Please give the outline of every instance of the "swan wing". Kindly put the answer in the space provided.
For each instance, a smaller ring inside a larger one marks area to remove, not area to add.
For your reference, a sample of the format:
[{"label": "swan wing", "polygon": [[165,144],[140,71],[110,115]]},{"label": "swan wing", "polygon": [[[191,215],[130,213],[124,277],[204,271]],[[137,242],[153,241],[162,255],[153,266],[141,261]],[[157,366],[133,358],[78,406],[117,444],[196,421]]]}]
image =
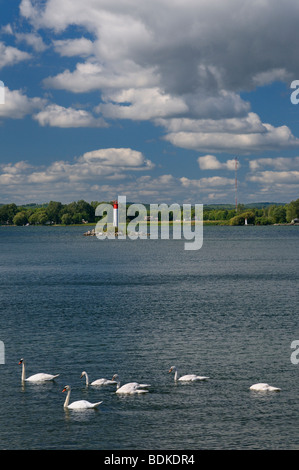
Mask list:
[{"label": "swan wing", "polygon": [[90,385],[97,386],[105,385],[116,384],[117,382],[115,381],[103,378],[99,379],[98,379],[92,382]]},{"label": "swan wing", "polygon": [[178,379],[180,381],[191,381],[206,380],[210,378],[208,377],[202,376],[198,376],[194,374],[188,374],[183,376]]},{"label": "swan wing", "polygon": [[80,400],[74,402],[66,407],[69,409],[86,409],[97,408],[102,402],[102,401],[95,403],[91,403],[85,400]]},{"label": "swan wing", "polygon": [[250,390],[261,391],[281,391],[281,389],[276,387],[270,386],[269,384],[265,383],[256,383],[258,384],[253,384],[250,388]]},{"label": "swan wing", "polygon": [[121,394],[126,394],[145,393],[149,391],[143,389],[139,389],[140,385],[139,383],[133,382],[132,383],[128,383],[119,388],[116,392],[116,393]]},{"label": "swan wing", "polygon": [[26,381],[33,382],[41,382],[54,380],[55,378],[59,376],[59,374],[55,375],[48,374],[42,373],[37,373],[27,378]]}]

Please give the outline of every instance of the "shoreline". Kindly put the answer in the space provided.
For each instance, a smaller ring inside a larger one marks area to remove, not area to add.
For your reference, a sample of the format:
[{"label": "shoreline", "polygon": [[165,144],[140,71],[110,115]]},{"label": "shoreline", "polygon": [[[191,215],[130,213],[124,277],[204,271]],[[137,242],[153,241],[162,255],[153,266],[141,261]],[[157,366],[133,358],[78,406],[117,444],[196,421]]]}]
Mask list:
[{"label": "shoreline", "polygon": [[[243,227],[250,226],[258,227],[271,226],[299,226],[299,223],[285,223],[263,224],[248,224],[232,225],[228,223],[224,223],[224,221],[203,221],[203,226],[221,226],[238,227],[245,226]],[[0,227],[60,227],[95,227],[96,223],[87,223],[85,224],[35,224],[24,225],[6,224],[0,224]],[[160,226],[166,224],[173,225],[178,224],[182,225],[185,223],[181,221],[175,221],[163,222],[156,221],[152,222],[139,222],[139,225],[145,225],[143,226],[152,225],[156,225]],[[192,227],[199,221],[191,221]],[[189,223],[190,221],[185,221]]]}]

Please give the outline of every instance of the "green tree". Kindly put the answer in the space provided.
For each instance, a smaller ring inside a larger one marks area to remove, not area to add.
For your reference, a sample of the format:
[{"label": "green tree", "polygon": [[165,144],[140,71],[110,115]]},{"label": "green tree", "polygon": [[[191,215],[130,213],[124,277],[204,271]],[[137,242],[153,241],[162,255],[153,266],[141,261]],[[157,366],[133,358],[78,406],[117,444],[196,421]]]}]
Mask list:
[{"label": "green tree", "polygon": [[80,224],[82,223],[82,219],[84,218],[83,214],[81,213],[76,212],[73,216],[72,214],[72,220],[74,224]]},{"label": "green tree", "polygon": [[43,208],[39,208],[41,209],[37,209],[29,218],[29,223],[35,225],[39,225],[39,224],[43,225],[47,223],[49,220],[48,215],[45,209]]},{"label": "green tree", "polygon": [[287,222],[291,222],[294,218],[299,218],[299,199],[292,201],[288,204],[285,206],[286,210],[286,218]]},{"label": "green tree", "polygon": [[247,219],[247,222],[250,224],[254,224],[255,220],[255,215],[253,211],[248,211],[237,215],[231,219],[230,220],[230,225],[244,225],[245,223],[245,219]]},{"label": "green tree", "polygon": [[63,207],[61,202],[51,201],[50,202],[48,206],[47,205],[46,211],[49,221],[56,223],[54,224],[59,224],[61,220],[61,216],[60,213]]},{"label": "green tree", "polygon": [[18,210],[17,205],[13,203],[11,204],[4,205],[0,207],[0,223],[3,224],[12,224],[14,216],[17,214]]},{"label": "green tree", "polygon": [[286,208],[283,206],[270,206],[268,214],[269,214],[269,218],[273,219],[273,222],[276,223],[285,223],[286,221]]},{"label": "green tree", "polygon": [[69,225],[73,223],[73,221],[72,216],[68,213],[64,213],[61,218],[61,220],[62,224],[67,225]]},{"label": "green tree", "polygon": [[13,220],[13,224],[19,226],[20,226],[24,225],[28,223],[28,220],[27,215],[25,211],[20,211],[14,216]]}]

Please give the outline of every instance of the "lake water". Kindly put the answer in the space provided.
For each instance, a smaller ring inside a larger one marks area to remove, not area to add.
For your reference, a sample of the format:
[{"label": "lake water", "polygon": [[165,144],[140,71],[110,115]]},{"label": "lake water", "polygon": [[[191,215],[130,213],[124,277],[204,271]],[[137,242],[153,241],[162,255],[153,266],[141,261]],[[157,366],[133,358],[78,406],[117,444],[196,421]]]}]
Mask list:
[{"label": "lake water", "polygon": [[[205,227],[203,246],[199,251],[184,251],[184,240],[99,240],[95,237],[83,237],[84,227],[0,227],[0,310],[0,340],[5,344],[5,364],[0,365],[0,449],[128,449],[142,450],[227,449],[299,449],[299,366],[290,362],[292,341],[299,340],[298,297],[299,251],[299,227]],[[121,397],[115,394],[114,386],[98,388],[86,387],[80,376],[83,369],[88,372],[90,380],[119,374],[122,383],[136,381],[151,384],[149,393],[138,396]],[[72,387],[71,400],[86,399],[93,402],[103,400],[99,410],[80,412],[65,411],[63,388],[67,384]],[[42,372],[61,374],[55,382],[42,385],[21,384],[21,367],[18,363],[21,357],[26,359],[26,375]],[[193,373],[210,377],[210,381],[175,385],[173,375],[167,373],[171,365],[176,365],[180,374]],[[266,382],[281,388],[281,393],[256,393],[248,389],[255,382]]]}]

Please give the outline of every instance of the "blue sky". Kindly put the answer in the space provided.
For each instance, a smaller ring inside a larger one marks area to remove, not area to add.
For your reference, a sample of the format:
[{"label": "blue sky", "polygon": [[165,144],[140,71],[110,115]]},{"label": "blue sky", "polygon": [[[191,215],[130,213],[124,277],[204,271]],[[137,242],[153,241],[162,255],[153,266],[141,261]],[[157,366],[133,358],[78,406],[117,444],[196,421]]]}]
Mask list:
[{"label": "blue sky", "polygon": [[242,203],[261,202],[287,202],[298,198],[299,180],[299,107],[291,103],[291,82],[299,78],[299,64],[296,49],[298,35],[299,3],[295,0],[281,2],[274,0],[130,0],[34,0],[10,1],[0,0],[0,79],[5,85],[5,103],[0,105],[0,203],[38,203],[58,200],[65,203],[80,199],[101,201],[114,199],[119,195],[126,195],[128,202],[231,203],[235,201],[235,158],[238,158],[238,201]]}]

